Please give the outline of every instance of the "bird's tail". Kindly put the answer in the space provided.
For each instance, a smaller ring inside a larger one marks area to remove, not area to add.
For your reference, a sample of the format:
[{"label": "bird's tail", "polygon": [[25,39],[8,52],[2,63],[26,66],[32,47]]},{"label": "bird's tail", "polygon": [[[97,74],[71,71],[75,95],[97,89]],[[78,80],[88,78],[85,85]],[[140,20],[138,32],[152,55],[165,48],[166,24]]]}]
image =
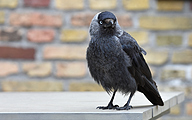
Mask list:
[{"label": "bird's tail", "polygon": [[[152,83],[148,80],[145,81],[145,87],[144,85],[145,88],[140,87],[139,90],[140,88],[139,92],[140,90],[153,105],[158,105],[163,106],[164,104],[162,99],[158,91],[155,81],[152,81],[155,83]],[[143,78],[146,79],[148,78]]]}]

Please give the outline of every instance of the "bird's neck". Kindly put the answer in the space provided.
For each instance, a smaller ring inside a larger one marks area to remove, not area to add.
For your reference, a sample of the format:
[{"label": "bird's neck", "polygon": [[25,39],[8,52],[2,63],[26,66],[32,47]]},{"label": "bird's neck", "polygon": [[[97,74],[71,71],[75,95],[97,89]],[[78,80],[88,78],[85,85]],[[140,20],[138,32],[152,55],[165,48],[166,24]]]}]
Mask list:
[{"label": "bird's neck", "polygon": [[107,37],[111,36],[114,36],[115,34],[115,29],[109,28],[102,28],[102,30],[100,30],[100,35],[103,36],[109,36]]}]

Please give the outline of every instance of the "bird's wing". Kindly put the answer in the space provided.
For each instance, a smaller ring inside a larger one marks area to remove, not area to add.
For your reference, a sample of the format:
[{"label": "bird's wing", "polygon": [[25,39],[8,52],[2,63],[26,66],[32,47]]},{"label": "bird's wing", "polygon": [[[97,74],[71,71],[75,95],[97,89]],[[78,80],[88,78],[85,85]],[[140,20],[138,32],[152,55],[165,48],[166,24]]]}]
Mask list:
[{"label": "bird's wing", "polygon": [[145,94],[146,97],[154,104],[159,105],[163,105],[163,103],[158,91],[155,81],[152,78],[152,76],[149,68],[144,58],[143,57],[142,53],[146,53],[137,43],[128,33],[124,33],[122,37],[123,38],[120,38],[123,50],[130,58],[132,63],[132,66],[128,67],[128,69],[132,76],[136,80],[138,87],[138,91],[139,91]]},{"label": "bird's wing", "polygon": [[[145,77],[147,78],[149,82],[153,83],[154,81],[152,80],[152,76],[149,68],[144,58],[143,57],[142,53],[140,52],[134,44],[133,42],[132,44],[124,45],[122,45],[122,47],[125,53],[130,57],[132,64],[132,66],[130,67],[128,67],[129,72],[131,73],[134,78],[136,77],[137,79],[136,80],[138,84],[142,86],[145,85],[145,80],[142,78]],[[140,78],[137,78],[138,77]]]}]

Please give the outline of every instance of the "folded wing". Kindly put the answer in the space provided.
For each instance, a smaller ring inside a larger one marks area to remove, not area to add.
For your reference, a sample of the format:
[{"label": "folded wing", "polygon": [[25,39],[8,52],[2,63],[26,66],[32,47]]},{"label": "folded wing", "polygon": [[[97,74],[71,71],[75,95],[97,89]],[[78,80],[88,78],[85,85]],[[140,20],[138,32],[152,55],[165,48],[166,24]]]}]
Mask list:
[{"label": "folded wing", "polygon": [[137,90],[143,93],[152,104],[157,105],[163,106],[164,104],[159,93],[155,82],[152,78],[152,76],[149,68],[144,58],[143,57],[142,52],[143,49],[138,46],[139,45],[135,43],[137,42],[133,42],[133,40],[129,40],[129,42],[128,44],[124,44],[122,41],[122,47],[125,53],[130,57],[132,62],[132,66],[128,67],[128,69],[132,76],[133,77],[135,78],[137,85]]}]

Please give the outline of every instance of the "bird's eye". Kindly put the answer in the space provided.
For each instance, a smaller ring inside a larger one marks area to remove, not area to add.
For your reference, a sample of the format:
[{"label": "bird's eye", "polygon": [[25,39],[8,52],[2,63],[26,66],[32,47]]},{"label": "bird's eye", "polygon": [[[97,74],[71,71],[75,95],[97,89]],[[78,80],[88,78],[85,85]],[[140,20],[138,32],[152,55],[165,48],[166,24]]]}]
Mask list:
[{"label": "bird's eye", "polygon": [[104,23],[101,21],[98,22],[102,25]]}]

